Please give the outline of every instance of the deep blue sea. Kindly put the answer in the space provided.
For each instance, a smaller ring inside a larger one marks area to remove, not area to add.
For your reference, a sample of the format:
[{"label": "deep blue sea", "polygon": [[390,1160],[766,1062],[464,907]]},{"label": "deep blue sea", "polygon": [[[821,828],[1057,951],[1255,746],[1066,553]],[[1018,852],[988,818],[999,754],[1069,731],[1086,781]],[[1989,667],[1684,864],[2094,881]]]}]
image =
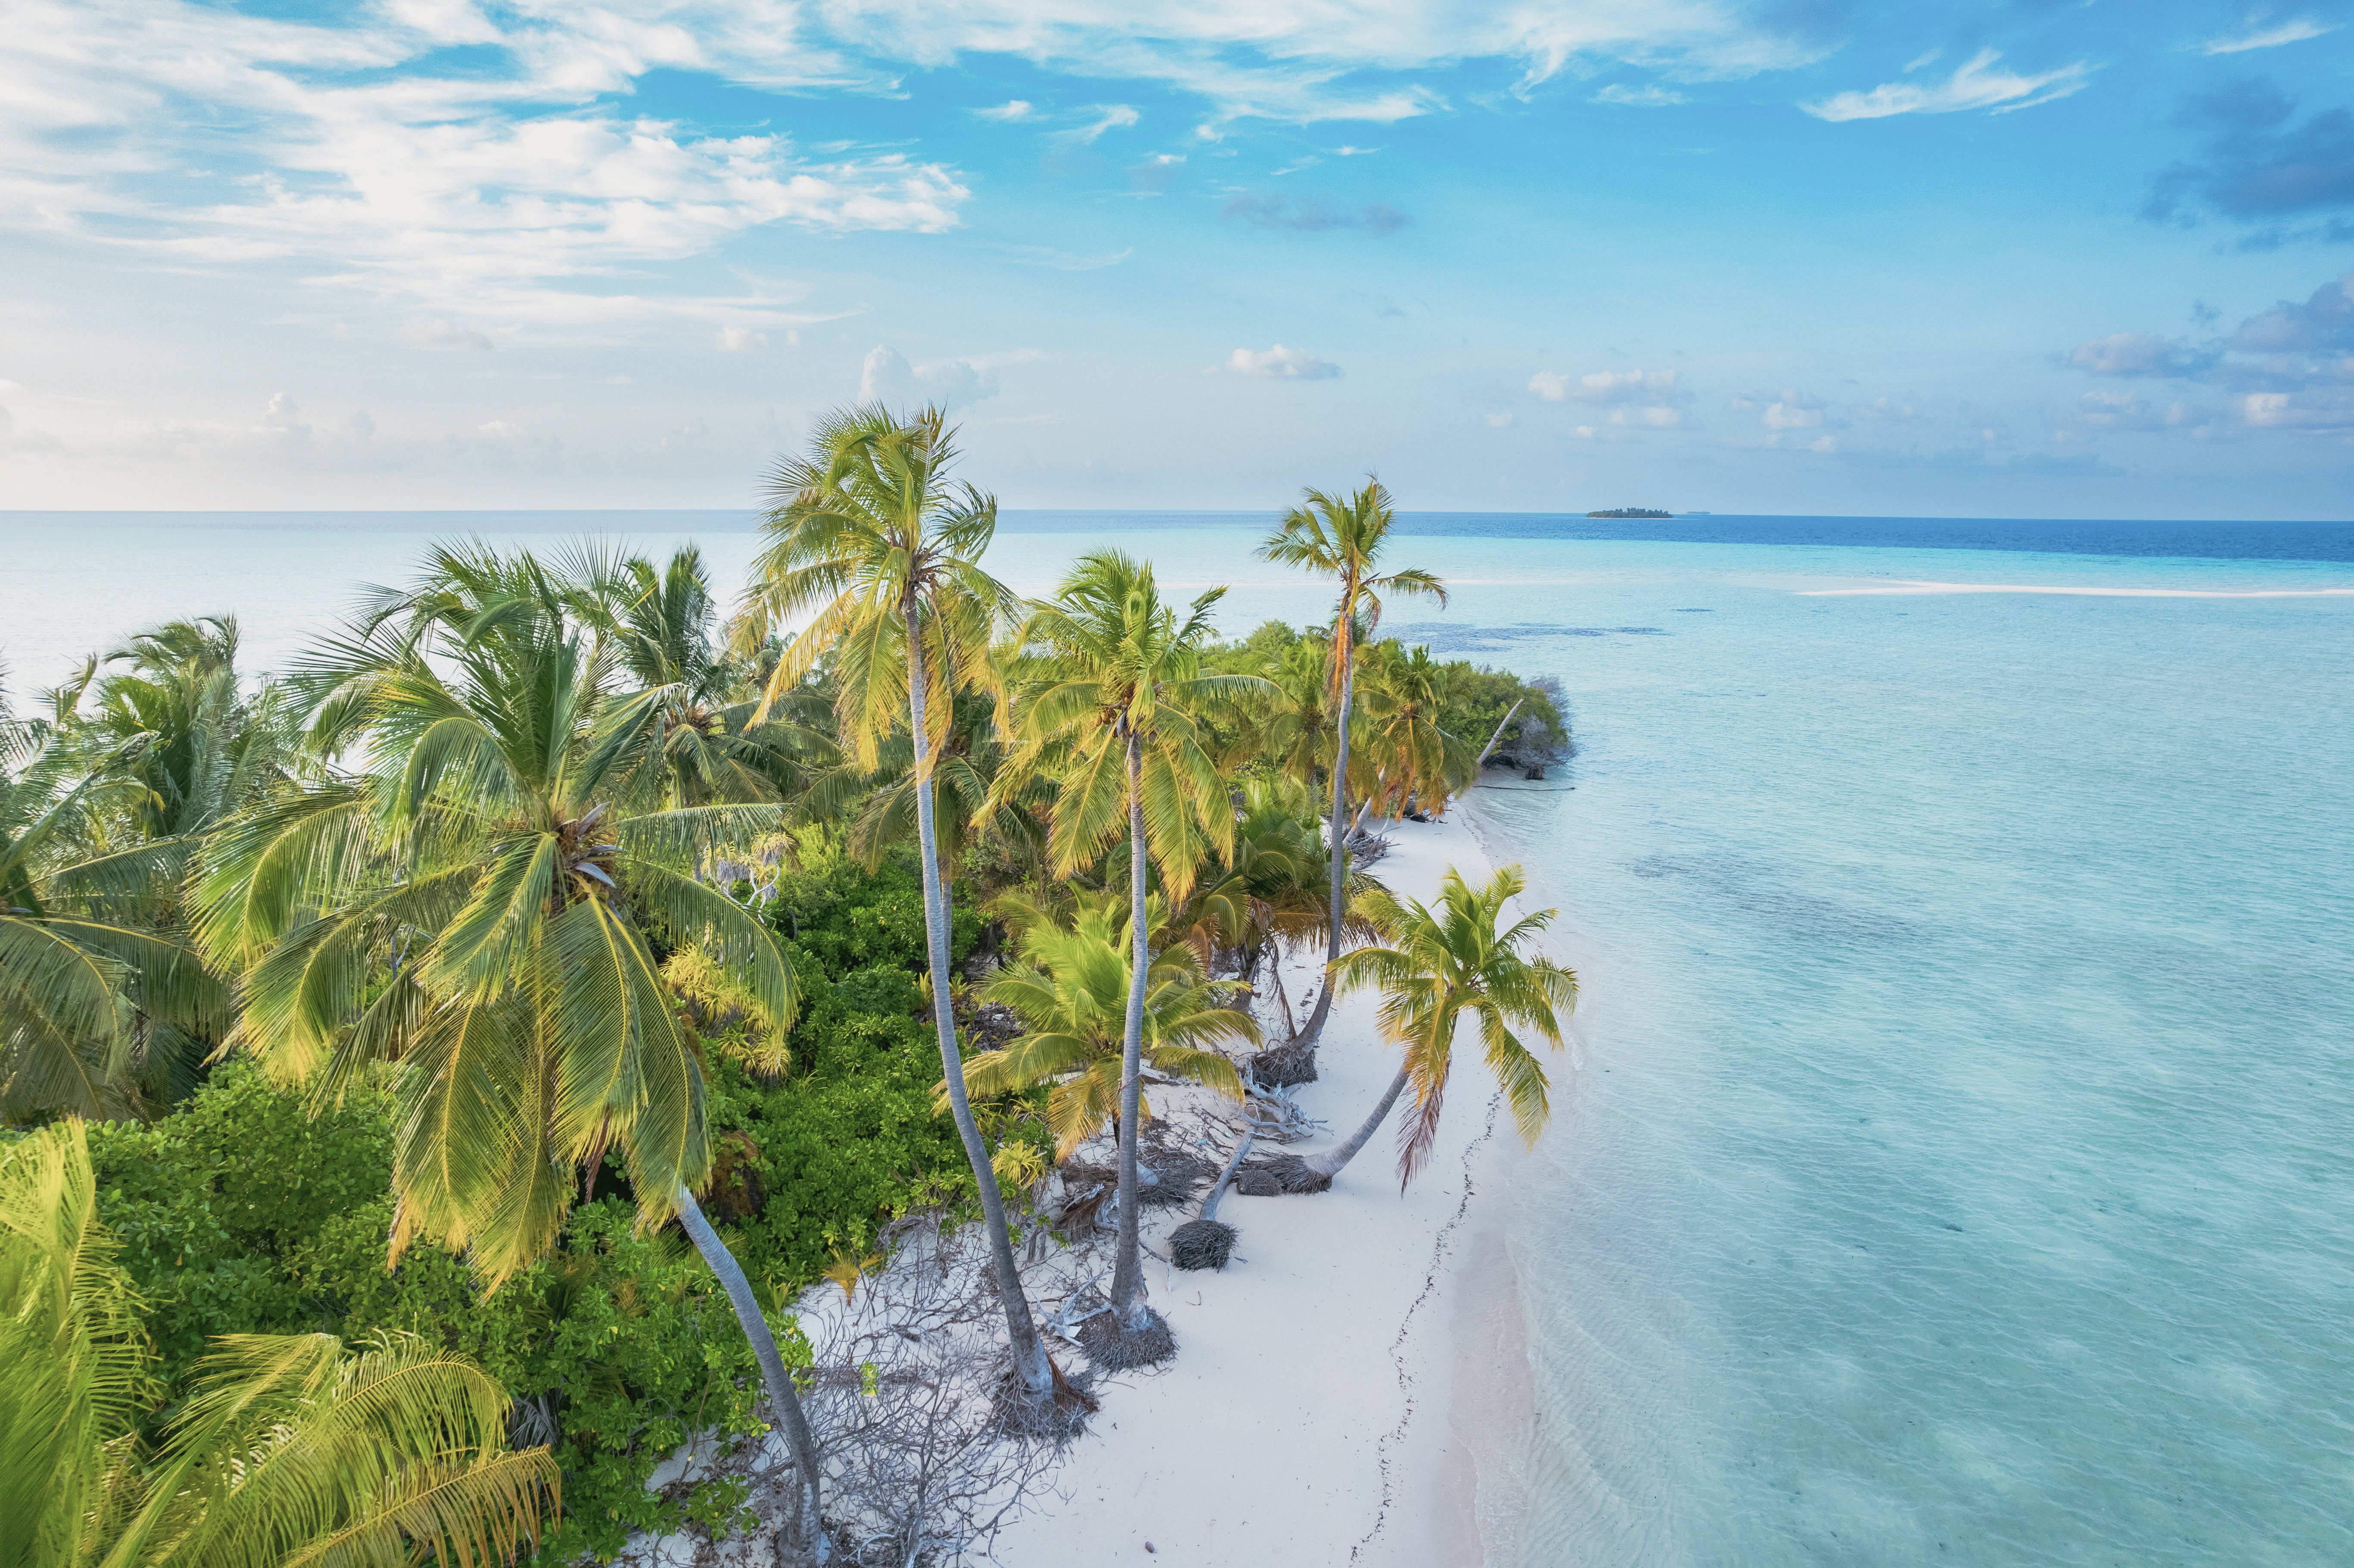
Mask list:
[{"label": "deep blue sea", "polygon": [[[1450,579],[1450,607],[1394,606],[1388,625],[1458,653],[1564,681],[1581,750],[1548,780],[1481,789],[1476,810],[1517,847],[1585,979],[1585,1005],[1553,1132],[1519,1172],[1509,1243],[1521,1281],[1539,1417],[1534,1443],[1495,1455],[1484,1524],[1496,1568],[1566,1564],[2341,1565],[2354,1562],[2354,526],[1707,517],[1656,524],[1426,515],[1405,518],[1395,556]],[[0,589],[0,648],[19,691],[54,680],[75,655],[164,615],[236,610],[258,668],[282,659],[366,578],[398,579],[425,537],[474,529],[542,545],[587,526],[657,546],[692,533],[733,583],[753,544],[738,514],[0,518],[12,572]],[[1231,583],[1226,626],[1319,616],[1325,591],[1249,559],[1257,516],[1009,514],[991,561],[1018,588],[1043,590],[1076,549],[1103,541],[1157,557],[1173,584]]]}]

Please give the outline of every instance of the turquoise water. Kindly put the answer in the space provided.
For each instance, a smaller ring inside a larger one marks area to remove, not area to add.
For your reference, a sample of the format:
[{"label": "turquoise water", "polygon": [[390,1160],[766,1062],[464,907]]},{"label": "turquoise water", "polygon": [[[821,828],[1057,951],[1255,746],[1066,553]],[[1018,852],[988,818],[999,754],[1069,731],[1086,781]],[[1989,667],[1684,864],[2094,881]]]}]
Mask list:
[{"label": "turquoise water", "polygon": [[2354,1554],[2354,600],[1971,597],[1801,598],[1797,573],[1827,569],[1986,581],[2240,588],[2349,582],[2354,569],[2018,556],[1841,554],[1654,545],[1568,588],[1498,592],[1480,617],[1659,628],[1662,633],[1498,639],[1497,655],[1569,683],[1584,747],[1557,796],[1484,791],[1482,804],[1564,913],[1590,998],[1575,1102],[1527,1171],[1512,1250],[1524,1285],[1543,1439],[1511,1459],[1530,1497],[1499,1563],[2345,1564]]},{"label": "turquoise water", "polygon": [[[1535,1446],[1496,1457],[1527,1500],[1490,1521],[1496,1564],[2346,1564],[2354,1553],[2354,599],[1914,594],[1815,598],[1810,590],[1926,581],[2226,592],[2354,587],[2354,565],[1822,543],[1861,532],[1818,529],[1791,543],[1485,536],[1471,522],[1401,541],[1400,556],[1454,582],[1451,609],[1394,608],[1437,646],[1564,682],[1583,751],[1548,783],[1480,790],[1483,819],[1516,842],[1586,982],[1578,1041],[1551,1136],[1522,1171],[1510,1244],[1522,1284],[1540,1424]],[[74,654],[166,614],[237,609],[266,665],[330,619],[358,577],[398,577],[436,520],[323,528],[196,519],[96,528],[13,525],[1,646],[20,689],[56,678]],[[1324,592],[1247,559],[1255,531],[1218,518],[1184,530],[1113,517],[1002,535],[991,561],[1019,588],[1043,590],[1076,549],[1108,541],[1158,557],[1174,584],[1231,583],[1226,625],[1319,615]],[[725,583],[749,559],[748,535],[655,516],[627,524],[647,545],[699,531]]]}]

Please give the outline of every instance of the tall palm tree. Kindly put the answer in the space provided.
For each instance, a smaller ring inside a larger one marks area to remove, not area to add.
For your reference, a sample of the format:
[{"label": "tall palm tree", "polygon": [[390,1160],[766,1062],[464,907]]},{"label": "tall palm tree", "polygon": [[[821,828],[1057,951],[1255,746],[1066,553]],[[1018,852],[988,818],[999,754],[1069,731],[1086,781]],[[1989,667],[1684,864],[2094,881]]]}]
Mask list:
[{"label": "tall palm tree", "polygon": [[823,656],[832,655],[838,735],[850,758],[870,774],[882,765],[884,742],[904,723],[908,737],[935,1026],[949,1107],[977,1183],[1016,1375],[1032,1401],[1055,1398],[1058,1378],[1034,1323],[1013,1256],[1006,1212],[987,1145],[969,1103],[950,987],[949,888],[942,872],[933,784],[960,692],[996,693],[991,640],[1015,610],[1015,597],[980,566],[995,527],[994,498],[949,477],[959,454],[942,409],[931,407],[903,418],[874,404],[840,410],[819,421],[804,456],[780,461],[769,477],[766,540],[738,627],[743,643],[754,648],[795,617],[815,611],[774,666],[763,708],[790,697]]},{"label": "tall palm tree", "polygon": [[[1372,481],[1345,498],[1311,488],[1304,493],[1303,504],[1288,512],[1257,552],[1260,558],[1336,577],[1341,587],[1335,608],[1328,679],[1336,758],[1331,770],[1330,853],[1331,906],[1344,908],[1351,715],[1359,620],[1363,620],[1363,638],[1370,639],[1377,629],[1384,595],[1431,596],[1443,607],[1447,599],[1441,579],[1421,568],[1381,571],[1381,559],[1394,519],[1391,495],[1377,481]],[[1311,1054],[1330,1013],[1333,991],[1329,969],[1341,957],[1341,926],[1335,921],[1329,934],[1328,975],[1303,1037]]]},{"label": "tall palm tree", "polygon": [[[983,991],[984,1001],[1007,1007],[1023,1022],[1025,1032],[1003,1049],[981,1053],[967,1065],[969,1086],[984,1094],[1013,1091],[1053,1081],[1046,1118],[1062,1160],[1121,1113],[1131,954],[1123,950],[1127,913],[1100,899],[1081,904],[1067,927],[1047,921],[1033,926],[1023,936],[1019,962],[1001,969]],[[1143,1007],[1143,1055],[1158,1071],[1241,1097],[1241,1083],[1230,1060],[1215,1047],[1219,1041],[1256,1042],[1259,1029],[1248,1014],[1225,1004],[1231,986],[1207,981],[1189,948],[1179,945],[1167,948],[1150,964]],[[1135,1115],[1150,1114],[1139,1097]]]},{"label": "tall palm tree", "polygon": [[1151,567],[1116,550],[1083,555],[1050,600],[1034,604],[1020,636],[1027,703],[1006,773],[1016,783],[1050,768],[1056,785],[1046,846],[1051,872],[1066,876],[1126,837],[1129,846],[1130,961],[1120,1093],[1119,1219],[1111,1305],[1123,1330],[1145,1333],[1158,1322],[1143,1301],[1136,1170],[1143,1015],[1150,972],[1150,862],[1172,906],[1185,899],[1207,854],[1232,849],[1235,820],[1204,718],[1209,709],[1266,690],[1257,677],[1201,673],[1201,652],[1213,633],[1209,613],[1224,588],[1197,597],[1183,620],[1160,598]]},{"label": "tall palm tree", "polygon": [[371,1063],[390,1059],[396,1107],[394,1260],[419,1236],[467,1249],[493,1287],[551,1247],[573,1202],[576,1172],[594,1173],[610,1150],[621,1155],[644,1224],[677,1218],[729,1293],[793,1450],[802,1493],[801,1530],[825,1550],[818,1507],[819,1454],[771,1332],[740,1267],[702,1218],[693,1192],[712,1166],[697,1042],[663,983],[654,944],[697,951],[743,987],[769,1038],[781,1042],[798,1006],[794,974],[760,920],[703,879],[719,853],[781,826],[781,808],[766,804],[666,805],[663,782],[624,766],[639,740],[626,705],[607,713],[611,664],[571,611],[576,589],[532,556],[437,552],[405,615],[377,614],[322,646],[296,673],[328,755],[356,747],[363,768],[243,812],[215,834],[198,894],[200,936],[218,963],[243,972],[240,1040],[281,1082],[307,1081],[321,1098],[339,1097]]},{"label": "tall palm tree", "polygon": [[1376,943],[1344,954],[1333,972],[1336,990],[1374,985],[1384,993],[1378,1020],[1384,1034],[1405,1049],[1401,1069],[1365,1122],[1341,1146],[1304,1161],[1310,1171],[1329,1181],[1363,1148],[1409,1083],[1416,1090],[1415,1115],[1400,1129],[1398,1168],[1402,1191],[1431,1154],[1448,1077],[1458,1022],[1468,1013],[1477,1020],[1485,1060],[1502,1088],[1522,1138],[1532,1144],[1549,1118],[1547,1076],[1512,1027],[1531,1029],[1557,1049],[1561,1046],[1559,1015],[1575,1009],[1578,986],[1574,972],[1522,950],[1549,925],[1556,910],[1541,911],[1503,927],[1504,906],[1526,885],[1518,866],[1499,869],[1483,887],[1474,889],[1450,866],[1435,908],[1378,890],[1364,897],[1363,912],[1379,933]]},{"label": "tall palm tree", "polygon": [[311,1564],[426,1562],[494,1568],[535,1542],[557,1497],[561,1473],[546,1447],[510,1452],[505,1444],[508,1395],[476,1366],[402,1338],[353,1352],[327,1335],[228,1337],[216,1341],[152,1457],[137,1434],[161,1393],[130,1280],[113,1261],[115,1243],[97,1219],[93,1176],[81,1122],[73,1118],[0,1150],[0,1563],[38,1568],[289,1568]]}]

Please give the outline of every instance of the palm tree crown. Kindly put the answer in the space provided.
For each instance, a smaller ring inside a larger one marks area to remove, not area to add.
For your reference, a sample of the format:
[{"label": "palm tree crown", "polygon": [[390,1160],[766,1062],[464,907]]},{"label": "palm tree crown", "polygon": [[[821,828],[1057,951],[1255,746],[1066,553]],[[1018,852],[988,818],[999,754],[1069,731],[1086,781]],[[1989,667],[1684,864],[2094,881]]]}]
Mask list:
[{"label": "palm tree crown", "polygon": [[1451,1066],[1456,1023],[1466,1012],[1477,1018],[1484,1056],[1508,1100],[1522,1136],[1532,1144],[1548,1119],[1547,1080],[1542,1065],[1514,1032],[1514,1026],[1533,1031],[1558,1050],[1562,1042],[1558,1016],[1575,1008],[1578,986],[1574,972],[1522,950],[1550,925],[1555,910],[1540,911],[1503,926],[1504,906],[1526,885],[1519,867],[1498,870],[1484,886],[1474,889],[1450,866],[1435,906],[1399,900],[1383,889],[1366,895],[1360,909],[1379,933],[1376,943],[1344,955],[1334,973],[1334,988],[1344,991],[1373,984],[1384,993],[1377,1021],[1384,1035],[1405,1047],[1400,1079],[1416,1089],[1416,1114],[1400,1128],[1398,1169],[1403,1188],[1430,1155]]},{"label": "palm tree crown", "polygon": [[763,804],[665,807],[652,788],[622,790],[635,728],[601,723],[611,668],[568,608],[571,588],[531,557],[451,553],[414,596],[408,625],[385,614],[330,644],[298,673],[318,713],[313,732],[361,753],[364,769],[248,811],[220,832],[200,890],[202,936],[219,962],[245,969],[243,1038],[277,1076],[337,1093],[368,1060],[397,1058],[399,1218],[393,1252],[419,1234],[470,1248],[495,1283],[550,1245],[572,1200],[567,1170],[619,1149],[648,1216],[666,1218],[676,1191],[699,1181],[709,1162],[702,1073],[692,1033],[663,991],[651,936],[701,949],[746,984],[756,1009],[779,1038],[796,1011],[795,978],[763,925],[697,876],[719,848],[778,826],[779,809]]},{"label": "palm tree crown", "polygon": [[[1069,927],[1041,920],[1023,933],[1020,963],[1001,970],[983,991],[984,1000],[1011,1009],[1026,1031],[1005,1048],[977,1054],[968,1065],[968,1083],[981,1093],[1006,1092],[1053,1081],[1046,1118],[1064,1160],[1113,1118],[1118,1106],[1130,969],[1125,940],[1126,911],[1100,898],[1080,904]],[[1215,1048],[1218,1041],[1257,1042],[1259,1028],[1247,1013],[1226,1004],[1233,985],[1207,981],[1191,950],[1181,944],[1163,950],[1150,966],[1144,1006],[1143,1058],[1161,1072],[1241,1097],[1241,1083],[1230,1060]],[[1150,1114],[1140,1097],[1139,1115]]]}]

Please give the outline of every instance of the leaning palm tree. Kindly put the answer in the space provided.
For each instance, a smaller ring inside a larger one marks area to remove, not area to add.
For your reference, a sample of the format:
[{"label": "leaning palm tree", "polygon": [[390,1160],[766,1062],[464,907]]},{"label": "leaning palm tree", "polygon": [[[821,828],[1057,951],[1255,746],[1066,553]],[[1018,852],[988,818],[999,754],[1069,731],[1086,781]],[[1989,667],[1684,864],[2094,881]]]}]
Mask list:
[{"label": "leaning palm tree", "polygon": [[37,1568],[286,1568],[310,1564],[434,1563],[494,1568],[533,1545],[557,1500],[561,1474],[547,1448],[507,1449],[508,1395],[478,1367],[399,1337],[353,1352],[327,1335],[224,1337],[196,1366],[195,1388],[170,1418],[160,1449],[148,1453],[138,1432],[162,1395],[131,1282],[112,1258],[117,1245],[97,1219],[94,1182],[82,1122],[70,1118],[0,1150],[0,1563]]},{"label": "leaning palm tree", "polygon": [[1366,895],[1360,907],[1379,934],[1375,944],[1345,954],[1333,971],[1334,989],[1377,986],[1384,995],[1378,1017],[1383,1034],[1405,1049],[1399,1072],[1363,1124],[1340,1147],[1304,1160],[1306,1171],[1327,1183],[1363,1149],[1410,1083],[1416,1090],[1415,1115],[1399,1131],[1398,1170],[1402,1191],[1430,1157],[1447,1083],[1458,1022],[1467,1014],[1477,1020],[1485,1059],[1505,1095],[1523,1139],[1533,1144],[1549,1117],[1546,1074],[1512,1028],[1531,1029],[1557,1049],[1561,1046],[1559,1015],[1574,1009],[1578,990],[1575,972],[1522,951],[1550,923],[1556,910],[1541,911],[1502,927],[1505,905],[1525,887],[1519,867],[1499,869],[1484,886],[1474,889],[1450,866],[1435,908],[1378,890]]},{"label": "leaning palm tree", "polygon": [[815,611],[773,667],[763,707],[787,700],[824,656],[832,655],[837,730],[847,755],[866,773],[881,768],[884,743],[903,723],[908,735],[934,1020],[949,1104],[976,1181],[1017,1381],[1034,1404],[1059,1400],[1060,1379],[1035,1326],[1013,1256],[1006,1212],[988,1147],[969,1102],[954,1015],[949,969],[950,897],[941,868],[933,784],[960,692],[996,693],[991,641],[1017,601],[979,565],[995,529],[995,499],[949,477],[958,456],[943,411],[932,407],[904,418],[875,404],[841,410],[819,422],[805,456],[781,461],[769,476],[764,548],[737,627],[741,645],[755,650],[796,617]]},{"label": "leaning palm tree", "polygon": [[239,1041],[281,1082],[305,1082],[322,1101],[340,1097],[373,1063],[390,1060],[395,1118],[393,1261],[418,1237],[467,1250],[493,1288],[554,1245],[581,1178],[620,1154],[646,1225],[676,1217],[728,1292],[795,1456],[802,1532],[826,1551],[818,1509],[819,1453],[757,1297],[693,1196],[712,1168],[701,1051],[662,978],[656,947],[696,952],[740,986],[777,1052],[798,1006],[794,974],[760,920],[705,881],[720,853],[779,828],[782,809],[769,804],[666,805],[663,781],[624,767],[639,739],[628,706],[610,708],[603,687],[612,667],[572,613],[573,588],[530,554],[437,556],[407,618],[378,616],[323,644],[296,673],[329,751],[355,747],[362,768],[248,810],[215,833],[197,895],[200,936],[217,963],[243,973]]},{"label": "leaning palm tree", "polygon": [[1213,632],[1209,613],[1224,588],[1197,597],[1183,620],[1160,597],[1151,567],[1119,551],[1097,551],[1080,557],[1052,600],[1034,604],[1019,640],[1028,700],[1005,775],[1013,785],[1049,772],[1056,786],[1045,850],[1053,874],[1067,876],[1124,838],[1129,842],[1131,949],[1121,1084],[1118,1234],[1110,1304],[1124,1332],[1165,1339],[1166,1330],[1143,1301],[1136,1166],[1144,1008],[1150,981],[1149,888],[1153,866],[1172,906],[1184,900],[1205,857],[1232,848],[1235,821],[1205,719],[1208,709],[1266,691],[1257,677],[1202,674],[1201,652]]},{"label": "leaning palm tree", "polygon": [[[1352,698],[1359,620],[1367,640],[1377,629],[1384,594],[1419,595],[1447,601],[1441,579],[1421,568],[1381,572],[1380,560],[1394,518],[1390,493],[1377,481],[1343,498],[1312,488],[1305,492],[1303,504],[1288,512],[1257,553],[1261,558],[1337,577],[1341,588],[1335,609],[1328,680],[1335,759],[1331,769],[1330,854],[1331,906],[1344,907]],[[1327,981],[1304,1032],[1304,1043],[1312,1053],[1330,1013],[1333,987]],[[1341,927],[1336,921],[1330,928],[1327,969],[1341,957]]]},{"label": "leaning palm tree", "polygon": [[[1038,923],[1024,932],[1018,962],[1001,969],[983,991],[984,1001],[1011,1009],[1025,1029],[1008,1047],[977,1054],[967,1065],[968,1085],[977,1093],[1002,1093],[1052,1082],[1045,1116],[1062,1160],[1122,1114],[1126,1026],[1132,959],[1124,941],[1128,913],[1101,898],[1079,906],[1070,925]],[[1259,1028],[1247,1013],[1226,1004],[1234,985],[1207,981],[1189,948],[1178,944],[1163,950],[1150,964],[1143,1007],[1143,1058],[1163,1074],[1241,1097],[1241,1082],[1230,1060],[1216,1047],[1220,1041],[1256,1043]],[[1140,1094],[1132,1114],[1150,1114]]]}]

